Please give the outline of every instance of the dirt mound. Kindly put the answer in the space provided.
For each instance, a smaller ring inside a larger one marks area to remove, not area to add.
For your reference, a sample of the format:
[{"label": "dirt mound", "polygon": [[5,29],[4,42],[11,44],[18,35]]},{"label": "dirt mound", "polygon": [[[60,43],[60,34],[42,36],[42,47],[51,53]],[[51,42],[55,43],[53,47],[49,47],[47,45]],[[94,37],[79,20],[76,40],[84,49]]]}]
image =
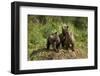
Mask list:
[{"label": "dirt mound", "polygon": [[35,52],[34,50],[33,53],[31,55],[31,59],[29,60],[52,60],[65,59],[80,59],[87,58],[87,52],[85,51],[80,50],[82,49],[75,49],[75,51],[68,50],[60,49],[59,52],[54,52],[56,51],[52,50],[47,51],[46,49],[42,49]]}]

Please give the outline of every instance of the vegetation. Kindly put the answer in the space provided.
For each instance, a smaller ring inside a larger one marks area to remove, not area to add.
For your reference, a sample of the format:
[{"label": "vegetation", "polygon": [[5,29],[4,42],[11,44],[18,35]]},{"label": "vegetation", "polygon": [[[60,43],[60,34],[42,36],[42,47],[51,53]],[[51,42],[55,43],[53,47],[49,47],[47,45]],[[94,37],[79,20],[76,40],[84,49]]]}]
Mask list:
[{"label": "vegetation", "polygon": [[[65,50],[60,49],[59,53],[55,53],[54,51],[44,49],[46,48],[46,40],[48,36],[52,33],[56,31],[60,34],[62,31],[62,26],[64,25],[68,25],[69,27],[69,31],[72,32],[75,40],[74,42],[75,44],[75,49],[80,51],[81,52],[80,56],[78,55],[75,57],[74,58],[87,58],[87,54],[88,52],[87,47],[88,41],[87,43],[88,34],[87,30],[88,26],[88,18],[86,17],[81,17],[65,16],[50,16],[34,15],[28,15],[28,60],[40,60],[55,59],[64,59],[64,58],[68,59],[73,57],[68,56],[70,57],[66,56],[72,53],[69,53]],[[60,56],[62,57],[59,57]]]}]

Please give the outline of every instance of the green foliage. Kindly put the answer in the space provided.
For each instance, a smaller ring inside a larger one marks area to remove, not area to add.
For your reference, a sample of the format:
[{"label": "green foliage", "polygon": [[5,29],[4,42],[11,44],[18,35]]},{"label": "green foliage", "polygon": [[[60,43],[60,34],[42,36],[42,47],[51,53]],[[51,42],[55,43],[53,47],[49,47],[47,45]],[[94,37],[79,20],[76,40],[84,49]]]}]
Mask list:
[{"label": "green foliage", "polygon": [[75,48],[79,48],[83,50],[83,51],[87,51],[87,45],[88,41],[87,43],[88,34],[87,30],[88,26],[87,28],[88,24],[88,18],[86,17],[81,17],[65,16],[50,16],[34,15],[28,15],[28,52],[29,60],[39,60],[43,57],[41,54],[40,58],[38,55],[32,56],[31,57],[32,52],[36,51],[40,51],[38,50],[41,49],[46,48],[46,40],[48,36],[52,33],[56,31],[60,34],[62,31],[62,26],[65,24],[69,26],[69,31],[72,32],[75,38]]}]

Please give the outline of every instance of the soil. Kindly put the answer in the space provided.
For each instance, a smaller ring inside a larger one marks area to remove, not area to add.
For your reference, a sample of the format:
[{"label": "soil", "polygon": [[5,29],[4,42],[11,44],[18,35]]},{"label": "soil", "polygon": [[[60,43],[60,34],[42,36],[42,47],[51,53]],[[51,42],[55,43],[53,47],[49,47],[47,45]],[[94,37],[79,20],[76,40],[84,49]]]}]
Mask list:
[{"label": "soil", "polygon": [[[61,59],[59,60],[64,59],[83,59],[89,57],[87,55],[89,54],[87,52],[80,49],[77,49],[76,47],[75,51],[62,49],[58,49],[60,50],[58,51],[57,52],[51,49],[51,50],[44,49],[40,49],[37,51],[33,51],[31,55],[31,59],[29,60],[57,60]],[[34,59],[34,56],[38,58],[36,59]]]}]

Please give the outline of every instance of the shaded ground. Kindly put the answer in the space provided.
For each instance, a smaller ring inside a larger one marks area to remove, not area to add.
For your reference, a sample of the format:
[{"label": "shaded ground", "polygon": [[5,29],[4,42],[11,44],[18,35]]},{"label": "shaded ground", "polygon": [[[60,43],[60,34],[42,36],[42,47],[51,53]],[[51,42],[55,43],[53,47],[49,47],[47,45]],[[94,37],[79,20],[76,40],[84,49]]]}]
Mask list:
[{"label": "shaded ground", "polygon": [[36,51],[34,50],[30,55],[28,60],[53,60],[58,59],[56,60],[61,59],[80,59],[87,58],[88,53],[86,52],[88,51],[84,51],[80,49],[75,49],[75,51],[73,52],[70,50],[60,49],[59,52],[55,52],[54,50],[41,49],[37,50]]}]

